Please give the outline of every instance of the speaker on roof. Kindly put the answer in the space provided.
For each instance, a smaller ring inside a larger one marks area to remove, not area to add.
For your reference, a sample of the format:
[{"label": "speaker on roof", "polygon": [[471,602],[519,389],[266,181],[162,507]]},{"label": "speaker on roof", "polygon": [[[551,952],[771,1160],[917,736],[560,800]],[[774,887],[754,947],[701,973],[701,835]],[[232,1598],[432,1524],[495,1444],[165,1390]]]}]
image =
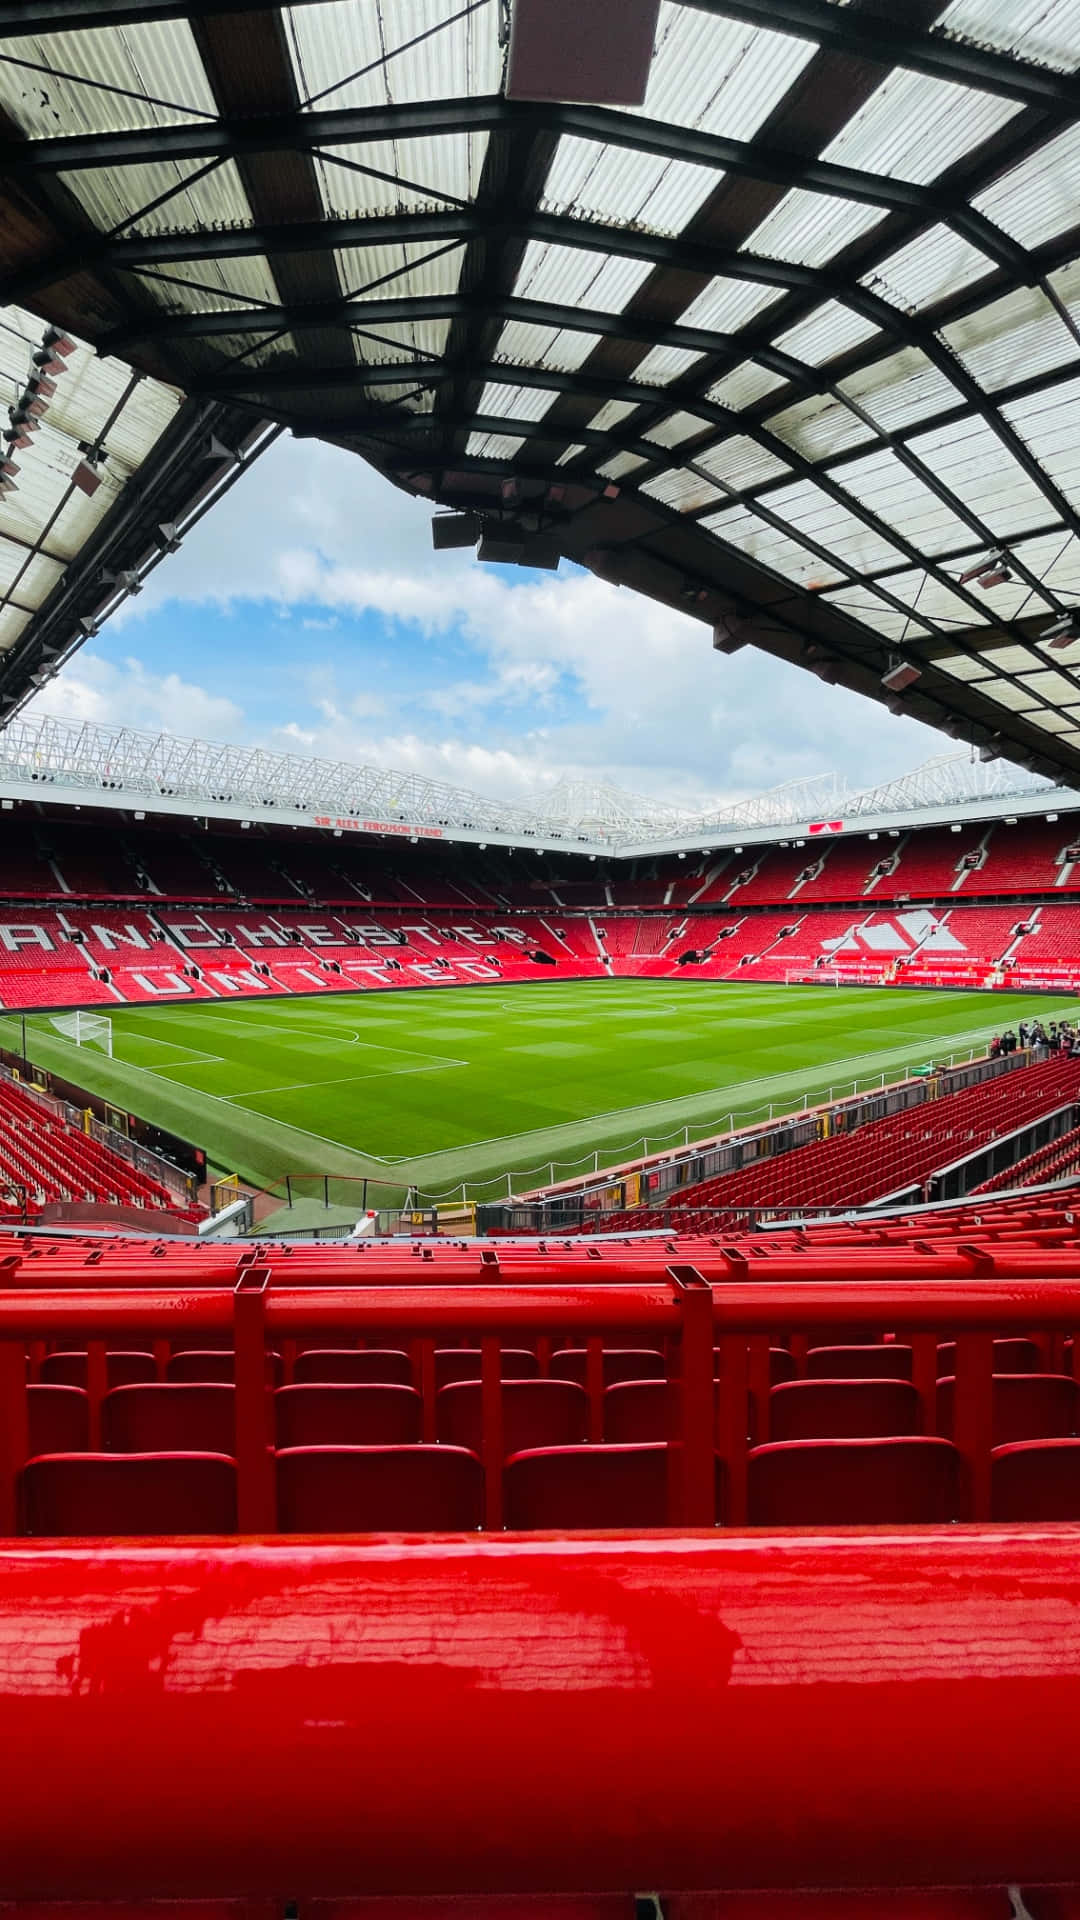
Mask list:
[{"label": "speaker on roof", "polygon": [[433,548],[438,551],[475,547],[481,537],[482,525],[480,516],[470,513],[438,513],[432,519],[432,534]]}]

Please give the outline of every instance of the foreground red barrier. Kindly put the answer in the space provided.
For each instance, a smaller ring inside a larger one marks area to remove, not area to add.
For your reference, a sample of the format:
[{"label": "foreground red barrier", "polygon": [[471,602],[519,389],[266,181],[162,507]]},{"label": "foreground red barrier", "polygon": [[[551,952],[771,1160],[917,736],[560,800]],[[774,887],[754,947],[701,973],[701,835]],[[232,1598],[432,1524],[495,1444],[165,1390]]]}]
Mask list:
[{"label": "foreground red barrier", "polygon": [[971,1885],[1080,1879],[1075,1729],[1080,1711],[1080,1534],[1063,1529],[816,1535],[391,1540],[6,1549],[0,1557],[0,1887],[7,1898],[543,1892],[779,1886]]}]

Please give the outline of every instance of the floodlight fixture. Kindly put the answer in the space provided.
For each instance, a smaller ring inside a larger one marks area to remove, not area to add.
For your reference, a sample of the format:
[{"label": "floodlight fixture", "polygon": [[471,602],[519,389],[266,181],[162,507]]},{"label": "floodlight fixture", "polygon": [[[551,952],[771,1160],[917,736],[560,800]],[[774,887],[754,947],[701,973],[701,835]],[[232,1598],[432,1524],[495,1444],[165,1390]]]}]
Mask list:
[{"label": "floodlight fixture", "polygon": [[996,549],[982,559],[966,568],[958,577],[958,584],[964,586],[974,581],[980,588],[987,589],[1011,580],[1013,576],[1009,563],[1010,557],[1004,550]]},{"label": "floodlight fixture", "polygon": [[1080,638],[1080,609],[1074,608],[1067,611],[1038,634],[1038,641],[1060,651]]},{"label": "floodlight fixture", "polygon": [[164,553],[170,553],[178,551],[181,545],[181,539],[178,528],[175,523],[168,522],[158,524],[153,536],[156,543]]},{"label": "floodlight fixture", "polygon": [[433,549],[437,551],[475,547],[480,539],[482,528],[481,518],[478,514],[445,512],[435,514],[431,524]]},{"label": "floodlight fixture", "polygon": [[893,659],[888,670],[881,678],[881,685],[894,694],[902,693],[922,677],[921,670],[911,662],[898,659]]},{"label": "floodlight fixture", "polygon": [[54,325],[49,325],[46,329],[43,338],[43,347],[49,350],[51,354],[58,356],[65,360],[76,351],[76,342],[59,328]]},{"label": "floodlight fixture", "polygon": [[95,494],[103,478],[96,460],[89,454],[80,459],[72,473],[72,484],[90,498]]},{"label": "floodlight fixture", "polygon": [[993,743],[1001,737],[995,734],[991,740],[978,747],[978,757],[981,762],[986,763],[1001,758],[999,748]]}]

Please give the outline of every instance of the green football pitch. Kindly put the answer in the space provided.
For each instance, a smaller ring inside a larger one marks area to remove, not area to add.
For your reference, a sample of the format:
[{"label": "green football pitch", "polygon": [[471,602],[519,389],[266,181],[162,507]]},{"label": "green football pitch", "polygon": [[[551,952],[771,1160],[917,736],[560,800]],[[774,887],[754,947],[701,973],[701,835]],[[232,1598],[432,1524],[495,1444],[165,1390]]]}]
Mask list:
[{"label": "green football pitch", "polygon": [[[131,1008],[111,1010],[114,1056],[63,1037],[44,1014],[26,1016],[29,1051],[33,1061],[204,1147],[213,1165],[267,1186],[291,1172],[358,1175],[436,1196],[464,1183],[474,1197],[495,1197],[511,1173],[516,1190],[705,1135],[802,1105],[803,1100],[845,1091],[977,1047],[999,1024],[1080,1009],[1070,1000],[1015,996],[996,1000],[960,993],[618,980]],[[0,1042],[19,1048],[21,1016],[0,1017]]]}]

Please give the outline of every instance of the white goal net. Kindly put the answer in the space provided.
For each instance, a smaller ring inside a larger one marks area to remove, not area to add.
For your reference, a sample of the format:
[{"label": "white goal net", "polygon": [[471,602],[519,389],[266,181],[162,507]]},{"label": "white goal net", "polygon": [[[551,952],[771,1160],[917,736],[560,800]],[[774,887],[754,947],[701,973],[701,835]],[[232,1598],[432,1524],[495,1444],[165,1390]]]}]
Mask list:
[{"label": "white goal net", "polygon": [[72,1013],[52,1016],[51,1025],[66,1038],[73,1040],[76,1045],[98,1047],[111,1058],[113,1054],[112,1020],[107,1016],[77,1011]]},{"label": "white goal net", "polygon": [[844,984],[845,976],[835,967],[809,968],[804,967],[796,969],[788,969],[784,975],[785,984],[802,984],[826,987],[838,987]]}]

